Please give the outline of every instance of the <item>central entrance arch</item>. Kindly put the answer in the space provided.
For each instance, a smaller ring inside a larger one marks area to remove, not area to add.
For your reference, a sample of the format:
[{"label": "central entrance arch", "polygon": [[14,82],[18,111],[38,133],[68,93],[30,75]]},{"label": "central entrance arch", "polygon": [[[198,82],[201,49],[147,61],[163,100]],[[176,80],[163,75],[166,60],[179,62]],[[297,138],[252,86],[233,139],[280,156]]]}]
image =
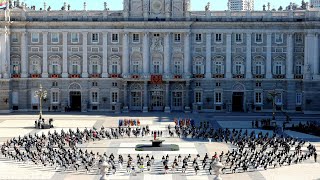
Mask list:
[{"label": "central entrance arch", "polygon": [[72,83],[71,85],[70,83],[69,90],[69,109],[72,111],[81,111],[81,99],[82,101],[81,94],[81,88],[80,84],[76,83]]}]

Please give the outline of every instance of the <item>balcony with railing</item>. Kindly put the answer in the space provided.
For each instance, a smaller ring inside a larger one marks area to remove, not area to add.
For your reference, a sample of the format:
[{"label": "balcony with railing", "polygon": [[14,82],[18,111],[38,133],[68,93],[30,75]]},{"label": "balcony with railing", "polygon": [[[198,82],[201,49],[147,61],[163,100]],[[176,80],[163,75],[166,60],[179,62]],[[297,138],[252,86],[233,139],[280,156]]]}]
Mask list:
[{"label": "balcony with railing", "polygon": [[193,74],[193,78],[200,79],[204,78],[206,76],[203,74]]},{"label": "balcony with railing", "polygon": [[62,76],[59,74],[50,74],[49,77],[52,78],[60,78]]},{"label": "balcony with railing", "polygon": [[285,79],[286,78],[285,74],[274,74],[273,77],[275,79]]},{"label": "balcony with railing", "polygon": [[21,78],[21,74],[15,73],[17,74],[11,74],[11,77],[14,78]]},{"label": "balcony with railing", "polygon": [[69,78],[80,78],[81,77],[80,74],[71,74],[70,73]]},{"label": "balcony with railing", "polygon": [[92,78],[100,78],[102,76],[99,74],[90,74],[89,77]]},{"label": "balcony with railing", "polygon": [[33,78],[41,78],[41,74],[30,74],[30,77]]},{"label": "balcony with railing", "polygon": [[216,78],[219,79],[220,78],[224,78],[224,74],[212,74],[212,78]]},{"label": "balcony with railing", "polygon": [[253,78],[257,79],[261,79],[265,78],[265,75],[263,74],[255,74],[254,73]]},{"label": "balcony with railing", "polygon": [[303,79],[303,75],[301,74],[295,74],[294,77],[294,79]]},{"label": "balcony with railing", "polygon": [[120,78],[122,76],[119,74],[109,74],[109,78]]},{"label": "balcony with railing", "polygon": [[246,78],[245,77],[245,75],[243,74],[233,74],[233,78],[240,79]]}]

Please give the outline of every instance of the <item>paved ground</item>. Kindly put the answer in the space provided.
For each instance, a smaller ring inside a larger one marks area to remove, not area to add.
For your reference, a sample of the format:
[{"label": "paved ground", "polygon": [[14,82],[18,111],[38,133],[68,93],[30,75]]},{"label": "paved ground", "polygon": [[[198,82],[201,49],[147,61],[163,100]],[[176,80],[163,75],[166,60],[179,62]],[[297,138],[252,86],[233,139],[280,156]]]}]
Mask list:
[{"label": "paved ground", "polygon": [[[212,126],[216,127],[245,129],[258,131],[251,128],[251,121],[265,116],[267,114],[231,114],[182,114],[174,113],[170,114],[160,113],[149,113],[145,114],[135,113],[113,115],[115,114],[100,114],[98,115],[90,113],[84,114],[58,114],[53,114],[45,115],[45,118],[54,118],[55,130],[67,129],[71,128],[74,129],[78,127],[82,129],[86,127],[90,128],[94,126],[98,128],[102,126],[107,127],[116,127],[118,124],[118,119],[130,118],[135,119],[140,119],[142,125],[150,125],[151,130],[156,129],[164,129],[169,124],[173,124],[172,120],[174,117],[191,118],[199,121],[209,121]],[[29,180],[42,179],[59,180],[63,179],[72,180],[84,180],[89,179],[97,180],[101,176],[96,172],[91,172],[87,174],[84,172],[60,172],[52,167],[45,167],[28,164],[24,164],[0,157],[0,179],[31,179]],[[301,164],[294,165],[263,171],[233,174],[226,174],[222,175],[222,179],[253,180],[260,180],[268,179],[272,180],[295,179],[311,180],[320,179],[320,164],[309,160]],[[194,155],[198,154],[203,155],[207,153],[212,156],[216,152],[227,151],[235,147],[229,144],[204,141],[197,141],[190,139],[184,139],[164,137],[168,144],[173,143],[178,144],[180,148],[179,152],[138,152],[141,154],[153,154],[156,160],[167,154],[172,157],[178,154],[186,155],[189,154]],[[34,130],[34,121],[38,117],[31,112],[26,114],[18,114],[0,115],[0,143],[6,141],[7,139],[21,135],[46,132],[49,130]],[[175,180],[207,180],[215,178],[206,171],[200,171],[197,176],[192,169],[185,174],[175,173],[163,174],[160,162],[153,167],[159,169],[151,172],[140,173],[136,176],[129,176],[126,172],[125,168],[118,170],[116,174],[109,177],[109,179],[148,180],[158,179]],[[108,154],[113,153],[116,155],[121,154],[125,156],[129,154],[133,155],[138,153],[134,149],[134,145],[149,142],[151,137],[143,138],[129,138],[113,140],[105,140],[96,142],[92,142],[80,147],[101,153],[107,152]],[[289,131],[284,132],[294,137],[306,139],[312,139],[313,143],[317,146],[318,154],[320,154],[320,138],[300,133]],[[319,118],[317,115],[305,116],[301,114],[294,115],[293,123],[298,123],[298,120],[315,120]],[[279,121],[279,126],[285,118],[280,116]]]}]

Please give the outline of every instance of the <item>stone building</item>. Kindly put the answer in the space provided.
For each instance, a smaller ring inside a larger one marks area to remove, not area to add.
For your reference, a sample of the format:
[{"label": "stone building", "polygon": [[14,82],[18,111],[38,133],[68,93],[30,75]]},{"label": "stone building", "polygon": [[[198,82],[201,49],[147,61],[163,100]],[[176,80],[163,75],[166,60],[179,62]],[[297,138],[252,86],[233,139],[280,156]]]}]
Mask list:
[{"label": "stone building", "polygon": [[41,11],[28,9],[23,5],[0,12],[0,112],[25,111],[39,111],[39,98],[34,96],[40,84],[48,91],[48,96],[43,103],[44,110],[61,111],[68,109],[80,111],[112,111],[117,112],[144,111],[224,112],[228,111],[271,112],[273,107],[279,111],[311,113],[320,113],[319,43],[320,15],[318,11],[212,11],[190,11],[190,0],[124,0],[123,11],[112,11],[108,9],[106,3],[103,11],[86,11],[86,3],[83,10],[69,11],[65,4],[63,10],[47,10],[46,4]]}]

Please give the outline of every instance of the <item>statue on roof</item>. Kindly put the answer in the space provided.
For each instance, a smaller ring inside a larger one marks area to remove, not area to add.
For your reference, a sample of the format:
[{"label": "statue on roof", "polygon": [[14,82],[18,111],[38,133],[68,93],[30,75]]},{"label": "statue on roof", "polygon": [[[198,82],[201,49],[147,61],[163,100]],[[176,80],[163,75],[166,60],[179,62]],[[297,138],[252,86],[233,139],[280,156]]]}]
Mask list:
[{"label": "statue on roof", "polygon": [[209,11],[210,9],[210,3],[209,1],[205,7],[205,11]]}]

